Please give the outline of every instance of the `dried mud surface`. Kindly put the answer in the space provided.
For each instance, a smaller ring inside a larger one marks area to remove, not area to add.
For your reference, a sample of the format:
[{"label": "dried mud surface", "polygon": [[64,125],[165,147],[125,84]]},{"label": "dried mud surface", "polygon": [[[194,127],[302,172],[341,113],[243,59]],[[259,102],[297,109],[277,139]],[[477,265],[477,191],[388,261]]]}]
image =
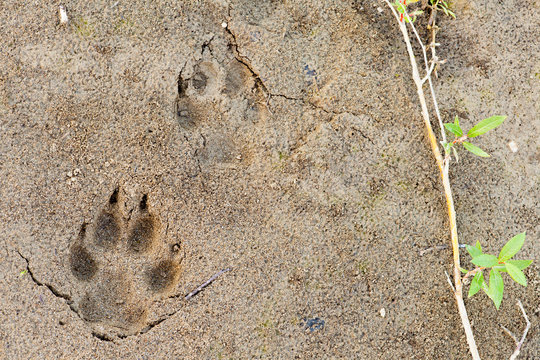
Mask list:
[{"label": "dried mud surface", "polygon": [[[68,25],[58,23],[58,2],[1,2],[0,7],[0,247],[0,359],[232,359],[241,358],[470,359],[454,300],[443,273],[452,269],[450,249],[419,254],[424,248],[449,243],[445,206],[437,171],[426,140],[404,45],[388,9],[378,1],[203,1],[199,2],[67,1]],[[498,313],[484,294],[466,301],[483,359],[506,359],[515,346],[499,325],[520,334],[525,324],[514,302],[521,299],[533,325],[519,359],[540,359],[539,189],[540,33],[539,1],[454,1],[457,20],[440,19],[439,56],[446,60],[435,81],[443,118],[448,121],[458,114],[464,127],[493,114],[508,114],[507,122],[477,143],[493,156],[484,160],[464,154],[452,173],[461,242],[482,241],[485,248],[495,253],[510,236],[526,230],[528,239],[521,256],[536,261],[527,271],[529,285],[526,289],[506,281],[506,294]],[[232,268],[189,301],[183,297],[221,269]],[[506,145],[512,140],[520,147],[515,154]],[[470,265],[464,251],[463,266]],[[417,23],[425,30],[425,18]]]}]

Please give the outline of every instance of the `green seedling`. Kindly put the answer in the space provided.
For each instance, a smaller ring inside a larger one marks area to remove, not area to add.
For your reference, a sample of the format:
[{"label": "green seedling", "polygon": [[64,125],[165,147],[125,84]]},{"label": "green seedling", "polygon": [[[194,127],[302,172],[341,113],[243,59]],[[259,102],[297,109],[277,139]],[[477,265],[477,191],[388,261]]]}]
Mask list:
[{"label": "green seedling", "polygon": [[453,17],[455,20],[456,16],[455,13],[452,11],[450,9],[447,1],[439,0],[430,0],[430,1],[432,8],[436,8],[439,9],[444,12],[445,15]]},{"label": "green seedling", "polygon": [[[393,4],[397,11],[400,15],[400,20],[402,23],[404,19],[406,23],[409,23],[409,19],[413,22],[415,21],[417,16],[422,14],[424,12],[421,10],[415,10],[411,12],[407,12],[407,1],[409,4],[417,2],[419,0],[396,0]],[[405,16],[406,13],[409,16]]]},{"label": "green seedling", "polygon": [[[407,6],[420,0],[395,0],[393,4],[392,4],[400,15],[400,20],[402,23],[405,19],[406,24],[410,21],[414,22],[418,16],[424,13],[424,11],[418,9],[408,12],[407,11]],[[441,10],[445,15],[453,17],[455,20],[456,16],[450,8],[447,1],[439,0],[430,0],[430,7],[433,11],[437,10]],[[426,1],[423,7],[428,6]],[[407,12],[408,16],[404,16]]]},{"label": "green seedling", "polygon": [[[525,239],[525,231],[513,237],[505,244],[500,252],[498,257],[493,255],[483,253],[479,240],[474,247],[467,244],[466,248],[472,258],[472,263],[477,267],[470,271],[462,268],[461,271],[466,274],[464,280],[470,276],[474,275],[469,288],[468,296],[469,298],[476,294],[481,288],[494,303],[498,310],[503,298],[504,285],[501,273],[507,272],[510,277],[519,284],[523,286],[527,286],[527,279],[522,271],[532,263],[532,260],[513,260],[512,258],[523,246]],[[483,275],[483,270],[489,270],[489,285],[486,281]]]},{"label": "green seedling", "polygon": [[476,137],[496,128],[503,123],[507,116],[493,116],[481,121],[472,128],[465,134],[460,126],[458,117],[456,115],[454,123],[447,123],[443,125],[448,131],[455,135],[455,139],[451,142],[442,143],[447,156],[455,144],[462,144],[466,150],[480,157],[487,157],[491,156],[480,148],[465,140]]},{"label": "green seedling", "polygon": [[19,277],[23,276],[29,271],[25,269],[26,270],[22,270],[19,274]]},{"label": "green seedling", "polygon": [[[474,296],[481,288],[491,298],[498,309],[502,301],[504,286],[501,273],[507,272],[511,278],[522,285],[527,286],[527,281],[522,271],[531,264],[532,260],[512,260],[512,258],[521,248],[525,239],[525,233],[519,234],[512,238],[503,248],[498,257],[488,254],[484,254],[479,243],[466,247],[473,258],[472,263],[477,267],[470,271],[462,268],[460,264],[458,228],[449,174],[450,156],[450,149],[454,152],[457,160],[456,144],[462,144],[468,151],[480,156],[485,157],[490,156],[479,148],[467,141],[499,126],[505,120],[506,116],[495,116],[482,120],[465,134],[460,125],[457,116],[453,123],[443,125],[439,113],[434,89],[431,82],[431,74],[437,61],[435,36],[438,28],[435,24],[435,19],[438,9],[446,14],[455,17],[454,13],[450,11],[447,2],[440,0],[430,0],[430,6],[427,0],[421,0],[424,6],[432,9],[427,29],[431,29],[431,43],[426,47],[416,30],[413,19],[408,13],[407,5],[419,0],[384,0],[390,9],[397,22],[405,43],[411,64],[412,78],[418,94],[422,115],[433,154],[440,172],[441,179],[448,209],[449,223],[454,265],[454,285],[447,273],[447,279],[453,291],[470,352],[474,360],[480,360],[480,356],[469,319],[463,297],[463,290],[464,280],[474,276],[470,287],[469,296]],[[445,159],[441,154],[437,139],[431,125],[430,114],[423,87],[425,81],[429,81],[432,100],[442,132],[442,144],[445,150]],[[516,343],[516,349],[510,359],[515,359],[519,354],[522,345],[530,328],[530,323],[526,313],[520,301],[517,301],[527,325],[519,342],[515,336],[511,334]],[[425,78],[421,77],[414,50],[411,41],[411,31],[419,43],[426,72]],[[455,135],[455,139],[447,142],[444,128]],[[483,270],[489,269],[489,283],[484,279]],[[431,50],[432,57],[431,66],[426,52],[427,47]]]}]

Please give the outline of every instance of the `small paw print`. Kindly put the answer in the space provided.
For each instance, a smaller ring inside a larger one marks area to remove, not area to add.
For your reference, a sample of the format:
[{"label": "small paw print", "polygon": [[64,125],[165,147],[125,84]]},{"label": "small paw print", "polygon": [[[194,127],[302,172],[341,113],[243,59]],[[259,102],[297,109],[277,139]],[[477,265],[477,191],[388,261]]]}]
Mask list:
[{"label": "small paw print", "polygon": [[114,335],[123,336],[136,334],[146,328],[149,308],[152,302],[166,296],[177,284],[180,273],[179,244],[168,246],[161,238],[161,225],[159,219],[149,208],[147,195],[142,196],[135,214],[127,220],[120,198],[120,190],[116,189],[105,206],[98,213],[92,225],[83,224],[78,238],[69,248],[69,267],[79,289],[74,298],[75,308],[83,319],[92,325],[94,332],[106,336]]}]

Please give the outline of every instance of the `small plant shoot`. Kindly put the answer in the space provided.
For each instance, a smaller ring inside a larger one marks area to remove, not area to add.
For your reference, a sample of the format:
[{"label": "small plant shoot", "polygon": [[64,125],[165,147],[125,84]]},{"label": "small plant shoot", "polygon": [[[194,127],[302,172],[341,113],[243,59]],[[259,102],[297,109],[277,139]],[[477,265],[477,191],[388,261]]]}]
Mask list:
[{"label": "small plant shoot", "polygon": [[455,20],[456,16],[455,13],[452,11],[450,9],[447,1],[439,0],[430,0],[431,5],[433,8],[437,8],[443,11],[445,15],[453,17]]},{"label": "small plant shoot", "polygon": [[[497,115],[482,120],[467,131],[462,128],[457,115],[452,123],[443,124],[439,111],[436,97],[431,78],[433,72],[437,75],[436,70],[438,65],[443,64],[446,60],[439,60],[436,54],[436,47],[440,45],[435,40],[438,27],[436,23],[438,11],[455,18],[447,0],[423,0],[420,6],[417,0],[382,0],[387,4],[396,20],[406,46],[411,65],[412,79],[417,90],[422,115],[433,154],[439,169],[447,205],[454,265],[453,284],[448,274],[447,279],[453,291],[468,345],[473,360],[480,360],[480,356],[468,316],[463,294],[464,285],[470,283],[468,295],[470,298],[481,290],[486,293],[498,310],[502,302],[504,289],[503,273],[507,273],[510,278],[523,286],[527,286],[527,279],[523,272],[533,261],[512,259],[523,246],[525,239],[525,232],[519,234],[510,239],[503,247],[498,256],[484,253],[479,242],[472,246],[468,245],[466,248],[472,258],[471,262],[475,266],[471,271],[461,267],[459,252],[460,245],[454,204],[449,175],[450,162],[452,153],[458,161],[457,148],[462,145],[467,151],[481,157],[491,156],[473,143],[473,139],[498,127],[505,121],[506,116]],[[441,153],[436,136],[431,125],[430,112],[423,86],[428,80],[431,99],[441,129],[442,145],[445,157]],[[431,31],[430,43],[425,46],[415,27],[415,18],[423,12],[417,8],[428,9],[429,17],[426,28]],[[531,325],[520,300],[517,301],[527,325],[520,340],[507,329],[502,327],[515,340],[516,348],[510,359],[516,359],[524,342]],[[425,77],[421,77],[421,73],[411,41],[412,33],[418,42],[420,48],[425,69]],[[445,130],[454,135],[454,140],[448,140]],[[431,61],[428,60],[427,50],[431,51]]]},{"label": "small plant shoot", "polygon": [[[413,23],[418,16],[425,12],[421,10],[414,10],[410,12],[407,11],[407,6],[417,2],[420,0],[395,0],[393,4],[397,11],[400,15],[400,21],[403,22],[409,23],[409,18]],[[445,15],[453,17],[455,19],[456,17],[454,12],[450,10],[449,6],[447,1],[439,0],[430,0],[431,5],[427,5],[432,9],[437,9],[442,11]],[[405,16],[406,13],[409,16]]]},{"label": "small plant shoot", "polygon": [[[477,267],[472,270],[460,269],[466,274],[464,278],[474,275],[470,285],[468,297],[475,295],[479,290],[483,290],[494,303],[498,310],[503,298],[504,285],[501,273],[507,272],[510,277],[519,284],[523,286],[527,286],[527,281],[525,276],[522,271],[532,263],[532,260],[512,260],[513,256],[517,254],[524,244],[525,238],[525,231],[510,239],[503,247],[498,256],[483,253],[480,243],[477,241],[475,246],[467,245],[466,249],[472,258],[472,263]],[[483,270],[489,270],[489,284],[484,277]]]},{"label": "small plant shoot", "polygon": [[[422,14],[424,12],[421,10],[415,10],[409,13],[407,10],[407,3],[411,4],[416,2],[419,0],[394,0],[396,1],[392,4],[396,9],[400,15],[400,20],[402,23],[404,19],[406,23],[409,23],[409,19],[413,22],[415,21],[417,16]],[[406,12],[409,16],[405,16]]]},{"label": "small plant shoot", "polygon": [[503,123],[507,116],[492,116],[481,121],[472,128],[464,136],[464,132],[460,126],[458,117],[456,115],[454,123],[447,123],[443,125],[449,132],[455,135],[455,139],[451,142],[442,143],[447,156],[453,146],[461,143],[466,150],[480,157],[488,157],[491,156],[480,148],[465,140],[467,140],[482,135],[489,131],[494,129]]}]

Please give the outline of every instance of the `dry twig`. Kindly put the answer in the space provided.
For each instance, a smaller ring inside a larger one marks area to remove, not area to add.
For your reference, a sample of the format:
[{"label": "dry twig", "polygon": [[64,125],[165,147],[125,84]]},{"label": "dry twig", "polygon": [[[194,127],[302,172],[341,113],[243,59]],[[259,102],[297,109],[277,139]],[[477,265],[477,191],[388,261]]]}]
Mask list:
[{"label": "dry twig", "polygon": [[188,300],[196,295],[209,285],[221,275],[226,272],[230,271],[232,269],[229,268],[222,270],[215,274],[209,279],[194,290],[185,296],[185,300]]},{"label": "dry twig", "polygon": [[514,360],[517,359],[517,358],[520,353],[521,348],[524,342],[529,330],[531,326],[531,324],[520,300],[519,299],[516,303],[522,312],[524,318],[526,322],[526,327],[524,331],[520,340],[518,341],[517,337],[505,327],[501,325],[501,326],[506,333],[513,339],[516,345],[516,348],[513,354],[511,355],[510,360]]}]

